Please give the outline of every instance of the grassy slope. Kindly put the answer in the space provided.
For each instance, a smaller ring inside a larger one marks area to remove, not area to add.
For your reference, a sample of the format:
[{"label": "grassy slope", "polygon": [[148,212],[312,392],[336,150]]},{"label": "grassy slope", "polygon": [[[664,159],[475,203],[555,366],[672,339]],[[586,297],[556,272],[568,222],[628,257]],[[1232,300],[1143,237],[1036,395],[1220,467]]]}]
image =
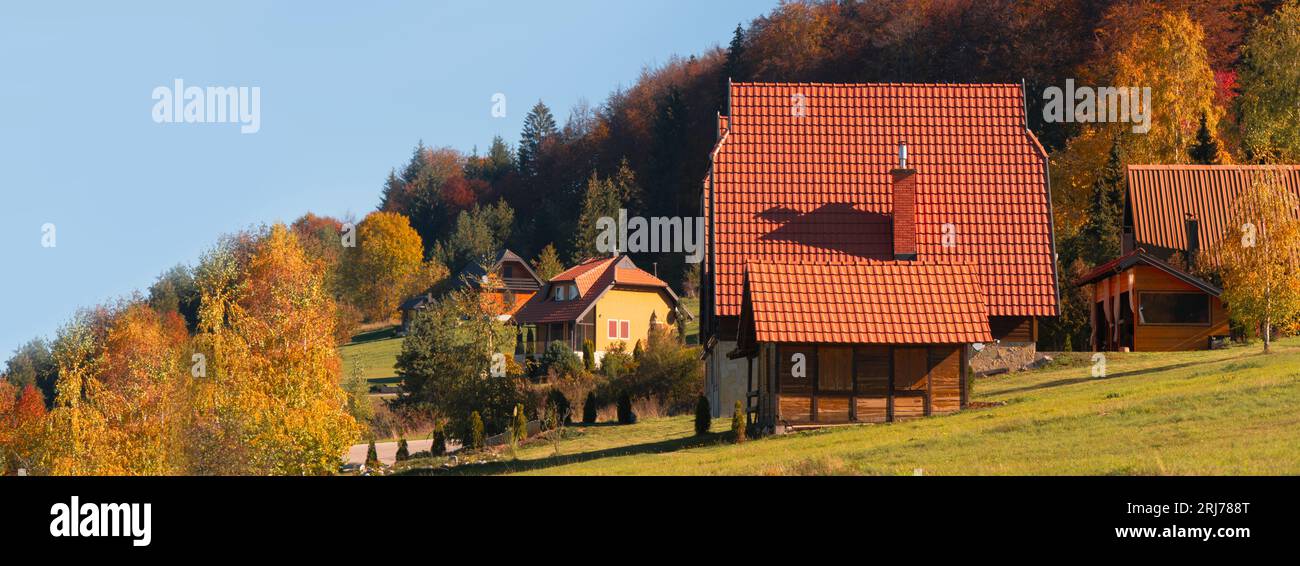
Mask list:
[{"label": "grassy slope", "polygon": [[[919,467],[929,474],[1300,474],[1300,338],[1279,342],[1276,353],[1263,357],[1258,345],[1222,351],[1109,355],[1108,378],[1090,378],[1090,365],[1084,355],[1042,370],[983,379],[976,385],[976,400],[1004,405],[897,424],[854,426],[768,438],[739,445],[726,444],[720,435],[692,438],[690,417],[651,420],[631,427],[599,426],[576,430],[578,437],[561,441],[558,459],[549,443],[521,448],[518,461],[460,467],[459,473],[620,474],[816,474],[831,473],[910,474]],[[728,426],[722,421],[714,422],[715,431]]]},{"label": "grassy slope", "polygon": [[397,379],[394,366],[404,339],[395,336],[396,327],[392,327],[357,335],[352,342],[339,348],[339,353],[343,360],[343,372],[345,376],[351,375],[354,365],[359,363],[363,370],[363,375],[374,384],[396,383]]}]

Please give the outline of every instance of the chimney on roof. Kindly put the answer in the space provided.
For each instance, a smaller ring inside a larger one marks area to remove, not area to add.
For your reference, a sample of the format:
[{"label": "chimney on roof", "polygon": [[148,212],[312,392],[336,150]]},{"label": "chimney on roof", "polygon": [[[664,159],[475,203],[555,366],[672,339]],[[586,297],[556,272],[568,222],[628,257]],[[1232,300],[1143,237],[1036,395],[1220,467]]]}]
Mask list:
[{"label": "chimney on roof", "polygon": [[1194,266],[1199,252],[1199,224],[1195,213],[1185,213],[1185,230],[1186,244],[1185,248],[1186,262],[1187,267],[1190,269]]},{"label": "chimney on roof", "polygon": [[891,171],[892,183],[893,213],[892,234],[894,256],[895,260],[917,260],[916,215],[916,171],[907,167],[907,143],[901,140],[898,150],[898,168]]}]

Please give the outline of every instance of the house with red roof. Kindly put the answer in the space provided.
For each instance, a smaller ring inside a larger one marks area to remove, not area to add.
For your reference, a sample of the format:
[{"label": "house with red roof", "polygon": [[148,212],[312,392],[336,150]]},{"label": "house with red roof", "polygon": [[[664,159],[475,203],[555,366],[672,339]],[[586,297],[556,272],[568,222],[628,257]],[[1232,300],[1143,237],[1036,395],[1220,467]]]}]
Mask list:
[{"label": "house with red roof", "polygon": [[1018,85],[732,83],[727,115],[718,117],[718,136],[702,197],[708,251],[702,277],[701,332],[706,368],[706,392],[716,413],[728,413],[739,400],[754,421],[768,429],[860,422],[878,422],[956,411],[965,403],[969,345],[999,341],[1034,348],[1038,318],[1058,315],[1058,293],[1046,153],[1026,125],[1023,87]]},{"label": "house with red roof", "polygon": [[551,278],[533,298],[522,306],[514,315],[524,337],[522,353],[541,354],[551,342],[562,341],[581,356],[584,342],[592,342],[597,363],[614,344],[622,344],[630,353],[638,342],[647,339],[651,327],[661,325],[671,328],[678,322],[680,300],[667,283],[637,267],[627,255],[616,254],[602,258],[592,258]]},{"label": "house with red roof", "polygon": [[1229,319],[1221,296],[1222,290],[1213,283],[1189,273],[1202,263],[1212,267],[1217,261],[1214,253],[1225,235],[1241,230],[1232,226],[1231,215],[1238,196],[1263,175],[1270,175],[1300,198],[1300,166],[1184,165],[1130,165],[1126,170],[1122,256],[1095,268],[1079,280],[1078,285],[1090,285],[1093,302],[1090,314],[1092,348],[1096,351],[1168,351],[1206,349],[1230,335]]}]

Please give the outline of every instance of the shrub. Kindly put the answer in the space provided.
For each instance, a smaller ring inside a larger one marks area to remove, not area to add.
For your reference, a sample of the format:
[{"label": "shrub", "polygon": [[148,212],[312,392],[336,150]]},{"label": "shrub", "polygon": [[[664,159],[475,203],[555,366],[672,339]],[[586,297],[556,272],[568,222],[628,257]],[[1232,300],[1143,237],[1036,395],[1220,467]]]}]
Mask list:
[{"label": "shrub", "polygon": [[527,436],[527,418],[525,414],[524,404],[520,403],[516,405],[513,431],[514,439],[517,443],[525,440]]},{"label": "shrub", "polygon": [[664,327],[651,328],[644,350],[639,356],[635,372],[623,381],[620,392],[628,392],[634,397],[656,397],[668,408],[670,414],[679,414],[691,411],[695,405],[697,396],[702,392],[703,368],[698,347],[687,347],[675,338],[671,329]]},{"label": "shrub", "polygon": [[627,352],[625,343],[620,341],[613,344],[607,348],[606,352],[601,361],[600,371],[611,380],[616,380],[635,371],[635,362],[632,356]]},{"label": "shrub", "polygon": [[406,439],[403,437],[399,439],[396,455],[396,461],[400,462],[410,459],[410,454],[408,444]]},{"label": "shrub", "polygon": [[736,401],[733,414],[731,427],[736,443],[743,443],[746,439],[746,430],[745,415],[741,401]]},{"label": "shrub", "polygon": [[432,443],[430,449],[431,456],[440,456],[445,454],[446,450],[446,438],[443,426],[435,426],[432,435]]},{"label": "shrub", "polygon": [[369,468],[377,466],[380,464],[375,443],[372,437],[368,444],[365,466]]},{"label": "shrub", "polygon": [[589,392],[584,402],[582,423],[586,424],[594,424],[597,420],[598,403],[596,395],[594,391]]},{"label": "shrub", "polygon": [[567,426],[572,424],[572,418],[571,405],[564,393],[557,389],[552,388],[548,395],[546,406],[549,413],[555,415],[557,423],[562,422]]},{"label": "shrub", "polygon": [[473,449],[481,449],[484,445],[484,425],[481,417],[478,411],[474,411],[471,415],[470,420],[470,430],[469,447]]},{"label": "shrub", "polygon": [[548,345],[540,363],[540,370],[542,374],[553,372],[558,376],[577,375],[583,368],[583,363],[567,344],[561,341],[553,341]]},{"label": "shrub", "polygon": [[695,412],[695,431],[696,435],[704,435],[708,433],[711,426],[711,409],[708,400],[703,394],[698,397]]},{"label": "shrub", "polygon": [[585,340],[583,343],[583,366],[587,372],[593,372],[595,368],[594,344],[589,340]]},{"label": "shrub", "polygon": [[631,397],[629,393],[624,393],[619,396],[617,404],[617,419],[619,423],[624,425],[635,424],[637,419],[636,415],[633,411]]}]

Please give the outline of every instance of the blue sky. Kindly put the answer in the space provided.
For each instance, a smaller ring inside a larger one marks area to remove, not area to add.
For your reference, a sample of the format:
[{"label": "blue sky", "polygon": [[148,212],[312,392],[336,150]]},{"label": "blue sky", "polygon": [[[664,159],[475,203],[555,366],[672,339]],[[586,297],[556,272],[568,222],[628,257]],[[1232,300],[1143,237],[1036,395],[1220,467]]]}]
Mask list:
[{"label": "blue sky", "polygon": [[[261,223],[290,221],[308,210],[331,215],[364,214],[377,205],[381,183],[390,168],[403,164],[416,141],[462,149],[485,148],[498,133],[514,144],[526,110],[542,98],[562,120],[581,97],[597,106],[613,88],[632,84],[643,68],[728,43],[733,27],[769,11],[778,0],[492,1],[458,2],[277,3],[269,6],[251,2],[5,3],[0,11],[0,178],[0,360],[33,336],[49,336],[78,309],[142,291],[168,266],[192,262],[222,234]],[[256,86],[261,88],[261,129],[245,135],[233,124],[157,124],[151,118],[152,90],[180,78],[189,86]],[[491,117],[491,97],[497,92],[507,95],[507,117]],[[56,247],[42,247],[42,225],[55,224]]]}]

